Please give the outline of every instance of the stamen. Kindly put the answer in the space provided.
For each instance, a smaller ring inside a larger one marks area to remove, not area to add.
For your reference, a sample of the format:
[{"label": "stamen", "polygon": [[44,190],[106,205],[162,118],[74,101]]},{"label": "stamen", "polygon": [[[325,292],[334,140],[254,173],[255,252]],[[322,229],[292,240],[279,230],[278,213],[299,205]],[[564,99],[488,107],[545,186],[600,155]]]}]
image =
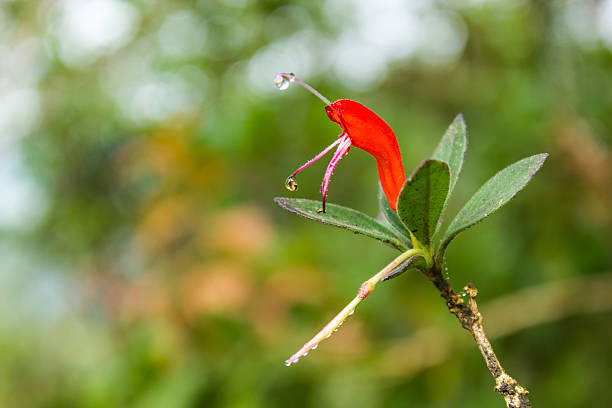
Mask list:
[{"label": "stamen", "polygon": [[313,158],[305,163],[305,164],[301,166],[286,179],[285,185],[288,190],[292,191],[296,191],[298,188],[298,184],[296,180],[295,181],[295,176],[307,167],[312,164],[318,160],[326,154],[335,146],[340,143],[345,133],[342,133],[335,141],[318,154]]},{"label": "stamen", "polygon": [[303,165],[299,167],[296,171],[292,173],[290,177],[294,177],[300,172],[304,169],[318,160],[322,157],[327,153],[343,139],[344,133],[343,133],[331,144],[318,154],[310,160],[308,161]]},{"label": "stamen", "polygon": [[326,209],[326,196],[330,180],[334,170],[337,165],[342,157],[347,154],[348,150],[352,144],[351,140],[348,136],[344,136],[329,164],[326,170],[321,188],[322,200],[322,209],[318,211],[324,213]]},{"label": "stamen", "polygon": [[331,102],[316,90],[309,85],[298,78],[294,74],[290,73],[278,73],[273,82],[282,90],[287,89],[289,85],[288,81],[297,83],[316,96],[326,104],[326,105],[331,106]]},{"label": "stamen", "polygon": [[343,131],[339,138],[312,159],[300,167],[286,179],[285,184],[286,188],[291,191],[297,191],[298,184],[294,177],[305,168],[321,158],[335,146],[339,145],[326,170],[321,188],[322,197],[322,208],[317,212],[325,212],[326,206],[326,196],[328,187],[333,171],[342,157],[346,155],[352,143],[340,111],[326,98],[316,90],[309,85],[298,78],[292,73],[278,73],[274,79],[274,82],[278,89],[283,90],[287,90],[291,82],[296,82],[321,100],[328,106],[336,112],[340,120]]}]

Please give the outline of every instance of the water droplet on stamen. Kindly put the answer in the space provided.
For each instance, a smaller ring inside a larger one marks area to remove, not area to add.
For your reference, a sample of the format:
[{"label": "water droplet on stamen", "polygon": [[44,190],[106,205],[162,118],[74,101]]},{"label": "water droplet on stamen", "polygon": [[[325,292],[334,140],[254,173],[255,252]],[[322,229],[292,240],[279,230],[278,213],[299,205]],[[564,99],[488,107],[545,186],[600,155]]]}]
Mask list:
[{"label": "water droplet on stamen", "polygon": [[287,360],[286,362],[285,360],[285,366],[289,367],[291,365],[291,361]]},{"label": "water droplet on stamen", "polygon": [[354,308],[353,310],[352,310],[347,314],[350,316],[354,314],[355,312]]},{"label": "water droplet on stamen", "polygon": [[338,332],[338,328],[337,328],[333,330],[334,332]]},{"label": "water droplet on stamen", "polygon": [[291,82],[291,79],[283,75],[279,74],[274,79],[274,83],[277,88],[282,91],[288,89]]},{"label": "water droplet on stamen", "polygon": [[331,337],[332,333],[328,333],[326,337],[327,338]]},{"label": "water droplet on stamen", "polygon": [[315,344],[312,348],[312,350],[314,350],[318,348],[318,344]]},{"label": "water droplet on stamen", "polygon": [[285,186],[289,191],[297,191],[298,189],[298,184],[294,177],[292,176],[290,176],[286,179]]}]

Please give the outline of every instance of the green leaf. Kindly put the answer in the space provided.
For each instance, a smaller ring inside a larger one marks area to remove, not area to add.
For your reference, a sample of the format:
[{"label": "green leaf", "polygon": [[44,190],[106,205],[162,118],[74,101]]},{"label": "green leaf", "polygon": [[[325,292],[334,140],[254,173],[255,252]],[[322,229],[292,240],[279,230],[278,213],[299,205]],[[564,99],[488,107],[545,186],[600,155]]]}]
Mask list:
[{"label": "green leaf", "polygon": [[396,211],[392,210],[388,203],[388,201],[379,181],[379,187],[378,200],[380,212],[382,213],[383,217],[389,224],[393,228],[397,231],[399,237],[411,248],[411,242],[410,233],[399,217]]},{"label": "green leaf", "polygon": [[541,153],[521,160],[503,169],[486,182],[463,207],[449,226],[442,241],[437,257],[440,261],[447,246],[456,235],[487,217],[510,201],[519,191],[523,189],[542,166],[549,154]]},{"label": "green leaf", "polygon": [[423,245],[429,246],[433,235],[436,230],[441,213],[449,190],[450,176],[449,167],[447,163],[439,160],[429,159],[422,163],[405,183],[398,198],[397,212],[400,218],[406,226]]},{"label": "green leaf", "polygon": [[289,211],[309,219],[326,224],[346,229],[376,239],[401,251],[409,249],[406,245],[399,240],[395,233],[385,226],[371,217],[353,209],[333,204],[326,204],[326,213],[317,213],[321,206],[321,202],[312,200],[292,198],[284,198],[278,197],[273,200],[280,206]]},{"label": "green leaf", "polygon": [[463,117],[460,113],[453,121],[443,136],[432,157],[448,163],[450,171],[450,185],[448,193],[447,200],[451,195],[458,178],[461,171],[467,146],[467,128]]}]

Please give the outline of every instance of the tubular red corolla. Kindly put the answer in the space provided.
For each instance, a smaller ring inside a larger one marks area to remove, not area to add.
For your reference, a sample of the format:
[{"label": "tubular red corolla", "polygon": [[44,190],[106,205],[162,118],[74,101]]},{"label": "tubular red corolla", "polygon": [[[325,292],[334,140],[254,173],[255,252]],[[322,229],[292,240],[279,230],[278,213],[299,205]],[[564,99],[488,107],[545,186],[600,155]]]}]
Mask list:
[{"label": "tubular red corolla", "polygon": [[313,158],[300,167],[286,179],[286,187],[292,191],[297,190],[297,183],[294,177],[305,168],[322,157],[336,146],[336,150],[326,170],[320,191],[323,197],[321,212],[325,212],[326,195],[331,177],[341,158],[347,154],[350,147],[354,146],[371,154],[376,160],[381,184],[391,209],[396,210],[398,196],[405,180],[405,176],[400,153],[396,138],[391,128],[378,116],[368,108],[357,102],[345,98],[332,103],[313,88],[291,74],[282,73],[277,75],[274,81],[278,88],[282,90],[287,89],[290,82],[296,82],[308,90],[320,99],[327,105],[325,109],[329,119],[338,124],[341,128],[342,132],[336,140]]}]

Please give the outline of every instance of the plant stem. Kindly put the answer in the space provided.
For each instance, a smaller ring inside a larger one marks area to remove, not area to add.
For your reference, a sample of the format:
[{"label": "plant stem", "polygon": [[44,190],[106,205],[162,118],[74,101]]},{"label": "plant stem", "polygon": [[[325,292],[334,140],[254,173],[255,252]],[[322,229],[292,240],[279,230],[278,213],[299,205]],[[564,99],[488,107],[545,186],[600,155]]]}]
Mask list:
[{"label": "plant stem", "polygon": [[358,304],[370,294],[371,294],[377,283],[387,278],[389,274],[399,267],[407,267],[406,262],[418,255],[422,256],[424,252],[420,249],[414,248],[406,251],[396,258],[381,270],[369,279],[362,283],[355,298],[346,306],[310,340],[303,345],[298,351],[285,361],[285,365],[289,366],[298,362],[301,357],[305,356],[312,350],[318,347],[319,343],[325,339],[330,337],[343,323],[349,316],[353,314]]},{"label": "plant stem", "polygon": [[508,408],[530,408],[531,404],[528,397],[529,392],[513,378],[505,372],[494,351],[490,342],[487,337],[483,327],[483,317],[478,309],[475,298],[479,292],[470,282],[463,288],[470,300],[466,303],[462,295],[457,294],[438,268],[434,266],[429,270],[428,275],[445,301],[450,312],[456,316],[463,327],[471,333],[496,383],[495,390],[503,396]]}]

